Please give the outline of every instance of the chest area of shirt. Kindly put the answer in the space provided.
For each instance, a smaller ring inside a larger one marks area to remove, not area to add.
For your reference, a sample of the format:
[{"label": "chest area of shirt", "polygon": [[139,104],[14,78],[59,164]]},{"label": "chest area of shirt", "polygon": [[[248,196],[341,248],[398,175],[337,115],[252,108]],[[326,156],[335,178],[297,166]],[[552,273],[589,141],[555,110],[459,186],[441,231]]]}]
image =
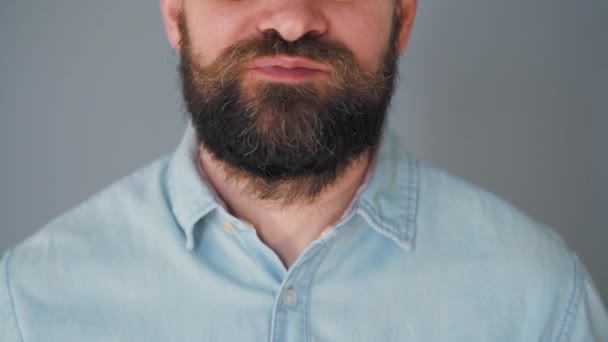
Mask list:
[{"label": "chest area of shirt", "polygon": [[[503,306],[496,295],[496,288],[479,282],[467,263],[455,263],[451,268],[439,268],[437,263],[421,263],[378,235],[362,231],[334,244],[320,244],[308,250],[285,275],[278,275],[253,252],[229,243],[203,247],[210,248],[204,258],[195,253],[175,263],[152,262],[135,267],[124,265],[117,271],[100,264],[96,274],[105,275],[95,279],[72,279],[62,285],[68,287],[61,298],[49,296],[41,302],[31,304],[28,316],[37,333],[46,340],[159,341],[291,341],[295,342],[330,341],[463,341],[480,340],[517,341],[521,335],[511,327],[526,314],[516,307]],[[513,301],[505,297],[504,303]]]}]

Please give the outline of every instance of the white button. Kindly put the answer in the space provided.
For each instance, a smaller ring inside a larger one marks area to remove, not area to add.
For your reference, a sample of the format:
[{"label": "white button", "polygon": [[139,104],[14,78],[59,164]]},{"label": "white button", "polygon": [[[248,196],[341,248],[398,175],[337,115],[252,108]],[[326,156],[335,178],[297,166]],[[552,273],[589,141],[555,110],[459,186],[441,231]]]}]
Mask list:
[{"label": "white button", "polygon": [[232,232],[234,228],[233,227],[229,222],[225,221],[223,226],[225,231],[228,232]]},{"label": "white button", "polygon": [[291,289],[287,290],[286,290],[283,296],[283,304],[288,307],[292,307],[296,305],[297,303],[297,294],[295,290]]}]

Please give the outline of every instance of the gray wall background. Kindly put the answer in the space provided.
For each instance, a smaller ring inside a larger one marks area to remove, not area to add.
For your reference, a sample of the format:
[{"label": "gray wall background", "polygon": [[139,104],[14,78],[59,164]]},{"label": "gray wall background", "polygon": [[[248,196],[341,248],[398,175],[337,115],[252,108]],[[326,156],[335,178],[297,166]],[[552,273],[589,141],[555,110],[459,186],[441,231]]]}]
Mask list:
[{"label": "gray wall background", "polygon": [[[604,297],[608,299],[608,140],[607,38],[606,0],[509,0],[420,0],[418,18],[409,49],[402,61],[402,80],[393,105],[392,121],[401,131],[407,148],[422,158],[499,195],[559,232],[584,260]],[[166,42],[156,1],[22,0],[0,2],[0,252],[24,239],[60,213],[72,207],[111,182],[175,148],[185,122],[177,85],[176,58]]]}]

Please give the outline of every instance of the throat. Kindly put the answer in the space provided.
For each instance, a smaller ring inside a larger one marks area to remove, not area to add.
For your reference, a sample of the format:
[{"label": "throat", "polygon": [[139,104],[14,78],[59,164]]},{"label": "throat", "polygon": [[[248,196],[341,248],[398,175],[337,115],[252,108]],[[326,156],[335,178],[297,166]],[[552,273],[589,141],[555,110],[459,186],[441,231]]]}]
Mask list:
[{"label": "throat", "polygon": [[251,186],[255,184],[255,180],[239,177],[226,172],[225,166],[213,158],[210,153],[201,148],[198,168],[202,178],[213,188],[231,214],[252,226],[262,242],[275,252],[286,268],[290,267],[307,247],[337,223],[351,205],[358,191],[365,182],[371,162],[371,153],[366,153],[352,162],[336,180],[319,192],[317,196],[303,200],[299,198],[293,199],[294,184],[285,183],[278,198],[265,198],[257,192],[251,190]]},{"label": "throat", "polygon": [[[291,266],[310,244],[316,240],[323,237],[325,233],[333,229],[334,224],[339,220],[343,212],[337,208],[333,213],[326,211],[321,212],[300,210],[297,213],[293,212],[269,213],[260,219],[261,224],[252,227],[255,229],[259,239],[267,246],[274,251],[283,264],[287,269]],[[325,224],[310,218],[316,218],[320,215],[326,215]]]}]

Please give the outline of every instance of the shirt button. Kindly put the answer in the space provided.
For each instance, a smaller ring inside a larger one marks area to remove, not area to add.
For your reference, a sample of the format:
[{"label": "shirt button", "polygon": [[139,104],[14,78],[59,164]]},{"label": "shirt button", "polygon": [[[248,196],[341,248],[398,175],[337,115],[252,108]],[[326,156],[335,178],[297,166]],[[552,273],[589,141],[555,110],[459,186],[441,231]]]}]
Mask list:
[{"label": "shirt button", "polygon": [[297,303],[297,295],[296,291],[292,289],[287,289],[283,295],[283,304],[288,307],[294,307]]},{"label": "shirt button", "polygon": [[226,222],[225,222],[223,227],[226,232],[232,232],[233,228],[233,227],[230,223]]}]

